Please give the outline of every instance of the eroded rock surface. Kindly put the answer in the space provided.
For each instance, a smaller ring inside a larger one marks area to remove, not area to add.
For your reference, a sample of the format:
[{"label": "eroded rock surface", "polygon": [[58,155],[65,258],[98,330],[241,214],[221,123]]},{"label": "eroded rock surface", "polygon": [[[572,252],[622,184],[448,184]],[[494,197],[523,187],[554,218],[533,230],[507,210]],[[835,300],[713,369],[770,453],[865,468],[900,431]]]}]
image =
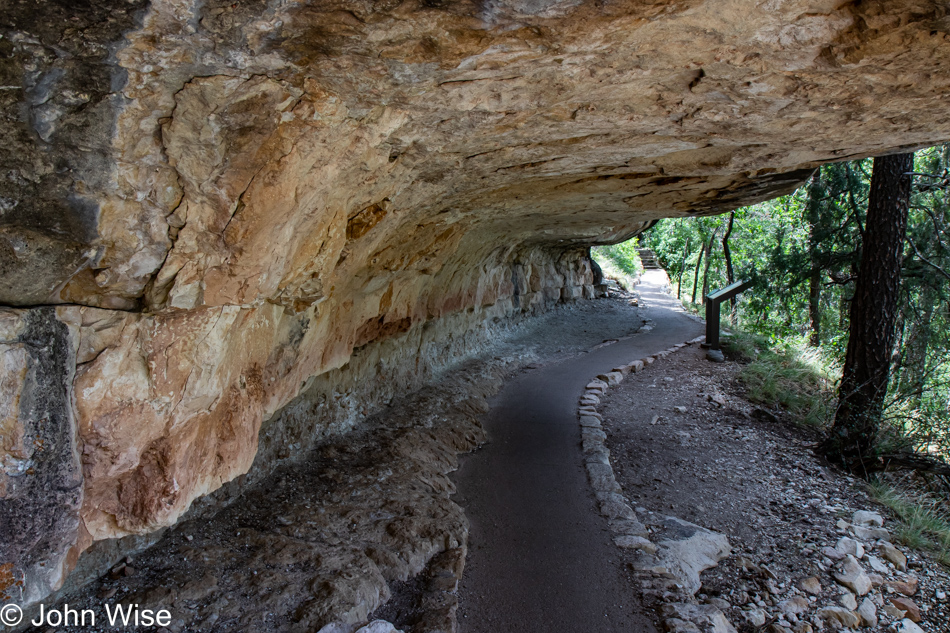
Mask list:
[{"label": "eroded rock surface", "polygon": [[[55,422],[58,455],[71,445],[82,458],[75,496],[63,501],[42,548],[51,562],[42,578],[31,573],[28,541],[17,541],[0,562],[0,588],[23,600],[43,595],[93,542],[149,533],[174,523],[195,501],[260,465],[256,477],[326,436],[346,431],[399,390],[420,384],[448,360],[468,353],[487,334],[483,325],[593,294],[585,246],[625,239],[658,217],[719,212],[788,191],[818,164],[950,139],[950,51],[945,4],[924,0],[772,0],[755,4],[736,0],[443,2],[115,0],[93,3],[3,0],[0,4],[0,140],[0,303],[19,307],[12,320],[46,319],[48,304],[76,347],[63,368],[74,428]],[[22,459],[14,432],[30,427],[30,414],[13,406],[3,423],[2,463]],[[4,504],[43,480],[38,460],[14,475],[20,483],[3,491]],[[18,340],[10,339],[10,394],[26,388],[16,376]],[[62,345],[35,346],[39,365],[63,356]]]},{"label": "eroded rock surface", "polygon": [[103,603],[139,604],[143,609],[168,609],[172,615],[171,631],[334,631],[351,633],[366,624],[368,633],[394,630],[380,623],[367,625],[372,612],[390,598],[390,585],[426,571],[431,585],[414,632],[450,630],[454,627],[455,591],[464,563],[469,524],[460,507],[449,498],[455,487],[447,475],[458,467],[457,455],[476,448],[486,438],[477,417],[488,408],[484,397],[497,389],[506,370],[504,361],[470,362],[438,385],[403,399],[366,422],[367,428],[321,446],[304,464],[283,467],[251,488],[240,499],[208,520],[190,521],[167,533],[160,544],[115,566],[107,576],[61,600],[98,611],[105,622]]}]

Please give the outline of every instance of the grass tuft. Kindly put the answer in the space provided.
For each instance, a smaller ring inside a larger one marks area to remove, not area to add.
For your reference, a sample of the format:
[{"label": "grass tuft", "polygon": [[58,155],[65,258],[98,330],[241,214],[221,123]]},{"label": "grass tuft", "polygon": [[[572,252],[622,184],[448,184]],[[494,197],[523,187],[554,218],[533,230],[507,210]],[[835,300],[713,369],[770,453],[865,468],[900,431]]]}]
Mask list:
[{"label": "grass tuft", "polygon": [[748,361],[738,377],[748,390],[747,397],[750,401],[771,406],[777,404],[784,408],[793,420],[799,424],[824,428],[832,421],[835,399],[833,379],[819,352],[810,348],[787,345],[773,348],[764,338],[737,331],[729,341],[729,350]]},{"label": "grass tuft", "polygon": [[601,268],[605,278],[612,279],[618,282],[626,289],[632,289],[638,277],[644,271],[635,245],[632,241],[616,245],[595,247],[591,249],[591,255]]},{"label": "grass tuft", "polygon": [[872,499],[892,510],[897,516],[900,523],[893,533],[898,540],[909,547],[930,552],[945,566],[950,566],[950,519],[938,499],[927,494],[904,491],[880,479],[876,479],[869,483],[869,493]]}]

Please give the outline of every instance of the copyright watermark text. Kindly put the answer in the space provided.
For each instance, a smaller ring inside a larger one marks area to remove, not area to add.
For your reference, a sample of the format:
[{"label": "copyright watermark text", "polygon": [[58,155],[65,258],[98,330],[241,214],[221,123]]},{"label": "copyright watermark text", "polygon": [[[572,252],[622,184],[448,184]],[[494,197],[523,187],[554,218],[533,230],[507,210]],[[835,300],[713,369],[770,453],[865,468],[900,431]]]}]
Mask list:
[{"label": "copyright watermark text", "polygon": [[[49,608],[40,603],[38,613],[30,622],[31,626],[60,627],[105,625],[116,628],[140,628],[168,626],[172,620],[171,612],[164,609],[145,609],[136,604],[103,605],[104,615],[91,609],[77,609],[65,604],[60,607]],[[9,627],[15,627],[22,623],[24,616],[23,610],[18,605],[10,603],[0,607],[0,624]]]},{"label": "copyright watermark text", "polygon": [[3,625],[12,627],[17,625],[23,620],[23,613],[20,607],[14,604],[8,604],[0,608],[0,621]]}]

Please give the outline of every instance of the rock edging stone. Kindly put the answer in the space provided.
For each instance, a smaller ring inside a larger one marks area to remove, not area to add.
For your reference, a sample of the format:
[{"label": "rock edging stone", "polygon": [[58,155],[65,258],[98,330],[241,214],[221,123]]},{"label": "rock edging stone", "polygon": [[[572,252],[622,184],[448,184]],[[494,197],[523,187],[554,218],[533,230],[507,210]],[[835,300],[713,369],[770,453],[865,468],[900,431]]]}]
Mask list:
[{"label": "rock edging stone", "polygon": [[635,568],[640,576],[645,591],[656,595],[666,603],[660,611],[667,631],[685,633],[701,630],[713,633],[736,633],[734,626],[718,608],[712,605],[697,605],[693,597],[701,587],[700,573],[716,564],[731,552],[728,539],[723,535],[675,517],[649,514],[638,515],[624,495],[611,466],[609,449],[605,446],[606,434],[602,427],[603,417],[595,407],[611,387],[619,386],[629,374],[642,372],[656,361],[702,341],[706,337],[698,337],[617,367],[590,380],[579,400],[577,413],[580,425],[585,466],[602,515],[607,519],[614,543],[621,549],[636,552]]}]

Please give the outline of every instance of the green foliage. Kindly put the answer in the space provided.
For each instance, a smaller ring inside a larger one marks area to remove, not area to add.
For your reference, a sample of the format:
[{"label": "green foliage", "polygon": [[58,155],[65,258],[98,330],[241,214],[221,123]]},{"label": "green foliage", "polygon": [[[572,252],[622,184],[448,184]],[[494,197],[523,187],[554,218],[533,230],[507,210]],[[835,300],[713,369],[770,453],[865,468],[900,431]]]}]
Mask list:
[{"label": "green foliage", "polygon": [[643,267],[637,249],[637,244],[636,239],[614,245],[598,246],[591,249],[592,255],[599,263],[602,261],[609,261],[626,274],[633,276],[642,273]]},{"label": "green foliage", "polygon": [[943,508],[941,500],[929,495],[918,492],[904,491],[881,480],[875,480],[870,483],[869,490],[871,498],[892,510],[901,522],[894,533],[899,541],[915,549],[927,550],[933,553],[942,564],[950,566],[950,519]]},{"label": "green foliage", "polygon": [[767,405],[779,404],[797,424],[820,427],[826,426],[831,420],[834,403],[834,372],[829,369],[820,355],[814,350],[801,345],[772,346],[766,338],[742,332],[736,332],[728,342],[728,350],[743,357],[748,361],[740,372],[739,378],[747,390],[747,397],[750,401]]},{"label": "green foliage", "polygon": [[[786,196],[736,211],[730,242],[736,279],[752,279],[755,287],[739,296],[736,317],[743,330],[764,338],[763,350],[802,350],[809,346],[825,368],[842,365],[848,340],[850,303],[861,253],[861,240],[871,176],[871,159],[822,166],[804,186]],[[950,456],[950,336],[950,239],[950,146],[939,146],[915,153],[915,179],[904,259],[901,309],[884,432],[881,439],[890,445]],[[684,304],[703,313],[699,305],[705,292],[721,288],[728,282],[722,242],[729,216],[661,220],[641,238],[645,245],[653,248]],[[795,364],[752,378],[758,397],[783,400],[781,383],[794,377]],[[815,422],[822,414],[830,418],[833,408],[810,409],[805,404],[801,415]]]},{"label": "green foliage", "polygon": [[636,277],[644,270],[637,249],[636,240],[631,240],[618,244],[591,248],[591,257],[602,267],[605,277],[614,279],[620,282],[627,288],[631,288]]},{"label": "green foliage", "polygon": [[[859,258],[860,229],[869,186],[868,162],[823,166],[814,181],[821,187],[807,186],[790,195],[736,211],[731,241],[736,278],[753,280],[755,287],[741,298],[739,316],[745,328],[768,337],[776,344],[790,338],[809,337],[808,280],[815,265],[824,270],[821,323],[826,325],[822,343],[843,354],[846,339],[838,326],[842,321],[842,309],[846,314],[852,286],[849,281]],[[710,290],[724,286],[728,282],[721,241],[728,219],[726,215],[706,218],[662,220],[645,237],[676,285],[685,260],[686,274],[682,275],[683,295],[691,299],[702,245],[713,235],[708,286]],[[814,238],[807,218],[812,197],[819,212]],[[702,288],[704,271],[700,270],[698,283]],[[688,240],[689,250],[684,257],[683,249]],[[702,295],[701,288],[695,293],[698,299]]]}]

